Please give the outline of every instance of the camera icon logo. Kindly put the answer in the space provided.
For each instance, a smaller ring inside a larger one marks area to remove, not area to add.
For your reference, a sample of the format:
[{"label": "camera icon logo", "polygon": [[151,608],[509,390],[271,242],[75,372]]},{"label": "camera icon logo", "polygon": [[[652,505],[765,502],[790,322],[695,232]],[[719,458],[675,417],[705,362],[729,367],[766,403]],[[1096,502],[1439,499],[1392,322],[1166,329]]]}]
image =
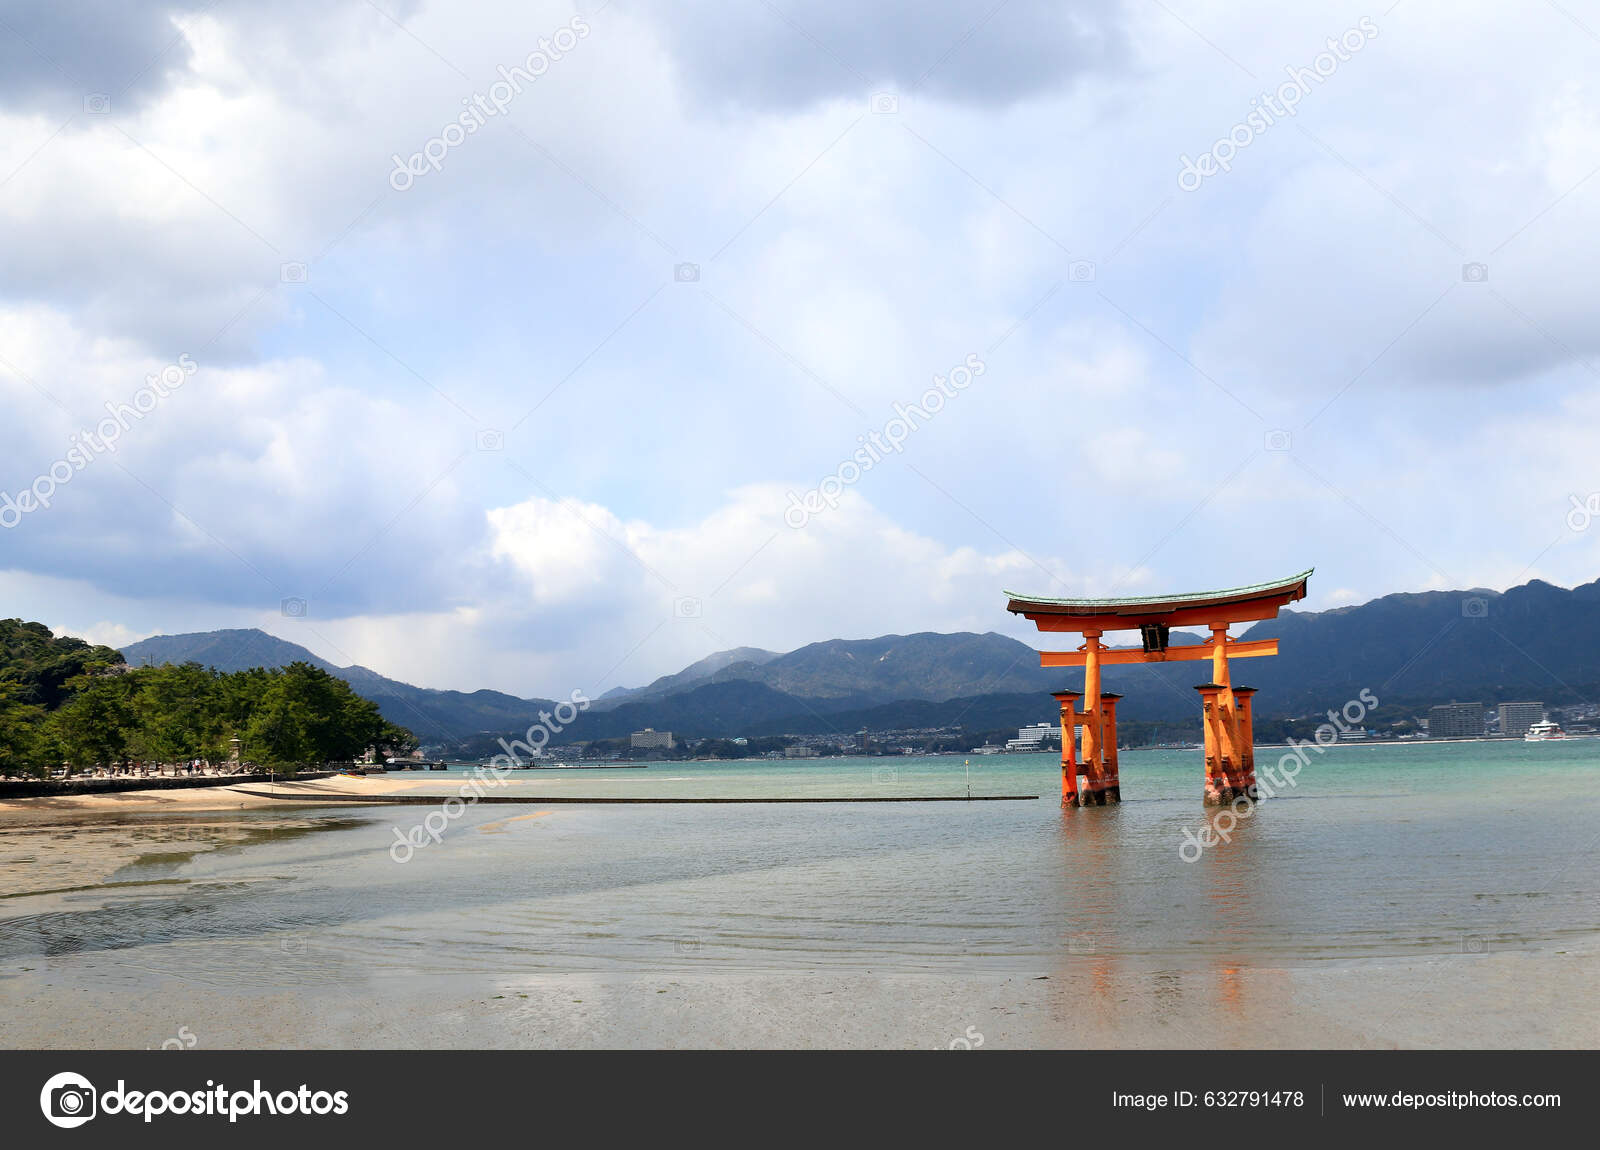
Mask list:
[{"label": "camera icon logo", "polygon": [[1462,281],[1472,283],[1480,283],[1489,281],[1489,269],[1487,264],[1479,262],[1468,262],[1462,266]]},{"label": "camera icon logo", "polygon": [[1462,599],[1461,608],[1463,617],[1470,618],[1486,618],[1488,613],[1488,602],[1481,597],[1473,596]]},{"label": "camera icon logo", "polygon": [[1264,447],[1267,452],[1288,452],[1292,445],[1292,434],[1286,429],[1274,429],[1268,431],[1264,437]]},{"label": "camera icon logo", "polygon": [[894,767],[875,767],[872,772],[873,783],[879,785],[895,784],[898,780],[898,770]]},{"label": "camera icon logo", "polygon": [[1096,277],[1096,265],[1092,261],[1078,260],[1069,264],[1068,271],[1069,279],[1074,282],[1087,282],[1094,281]]},{"label": "camera icon logo", "polygon": [[280,938],[279,947],[282,953],[286,955],[305,955],[307,951],[307,944],[306,937],[301,934],[290,934]]},{"label": "camera icon logo", "polygon": [[52,1125],[62,1128],[76,1128],[94,1118],[97,1112],[97,1091],[90,1081],[76,1073],[62,1072],[51,1077],[41,1090],[40,1103],[42,1114]]},{"label": "camera icon logo", "polygon": [[870,109],[875,114],[894,114],[898,112],[898,94],[887,92],[874,93],[870,101]]},{"label": "camera icon logo", "polygon": [[1480,935],[1464,935],[1462,941],[1462,949],[1465,954],[1485,954],[1489,952],[1490,946],[1489,939]]},{"label": "camera icon logo", "polygon": [[86,114],[106,114],[110,112],[111,106],[111,97],[103,93],[91,93],[84,96],[83,109]]},{"label": "camera icon logo", "polygon": [[685,262],[674,265],[674,280],[679,283],[689,283],[700,282],[700,269],[698,264]]},{"label": "camera icon logo", "polygon": [[697,597],[678,597],[674,602],[673,611],[674,617],[678,619],[699,619],[702,615],[702,603]]},{"label": "camera icon logo", "polygon": [[308,268],[305,263],[297,261],[289,261],[280,265],[280,281],[287,284],[303,284],[308,282]]},{"label": "camera icon logo", "polygon": [[1577,534],[1587,530],[1594,518],[1600,517],[1600,492],[1591,492],[1584,501],[1574,494],[1568,496],[1571,507],[1566,517],[1567,527]]},{"label": "camera icon logo", "polygon": [[477,450],[487,452],[496,452],[502,450],[504,443],[504,436],[501,431],[494,429],[482,429],[477,433],[476,440]]},{"label": "camera icon logo", "polygon": [[281,600],[280,611],[283,616],[289,618],[304,618],[307,614],[307,603],[303,598],[291,597]]},{"label": "camera icon logo", "polygon": [[697,937],[692,938],[684,938],[675,940],[674,947],[678,954],[696,954],[702,949],[702,941]]},{"label": "camera icon logo", "polygon": [[1082,956],[1087,955],[1094,955],[1097,951],[1097,941],[1096,936],[1092,931],[1070,935],[1067,940],[1066,947],[1068,955]]}]

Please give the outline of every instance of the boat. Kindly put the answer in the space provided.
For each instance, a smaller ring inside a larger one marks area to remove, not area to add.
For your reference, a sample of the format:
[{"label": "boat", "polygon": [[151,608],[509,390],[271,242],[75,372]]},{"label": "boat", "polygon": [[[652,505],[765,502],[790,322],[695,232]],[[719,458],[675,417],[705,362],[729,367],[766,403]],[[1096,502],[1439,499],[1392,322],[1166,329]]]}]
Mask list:
[{"label": "boat", "polygon": [[1524,736],[1524,741],[1543,741],[1563,739],[1568,737],[1565,731],[1556,723],[1552,721],[1543,721],[1531,725]]}]

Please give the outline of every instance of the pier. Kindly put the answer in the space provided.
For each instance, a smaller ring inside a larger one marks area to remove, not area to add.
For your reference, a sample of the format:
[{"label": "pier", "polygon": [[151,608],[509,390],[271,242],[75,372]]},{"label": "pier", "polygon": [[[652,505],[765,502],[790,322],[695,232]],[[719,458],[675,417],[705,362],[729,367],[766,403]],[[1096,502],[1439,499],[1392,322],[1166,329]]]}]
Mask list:
[{"label": "pier", "polygon": [[[611,796],[605,797],[482,795],[473,799],[474,805],[491,803],[533,805],[568,804],[594,805],[789,804],[909,803],[941,802],[1034,801],[1039,795],[988,795],[789,797],[643,797]],[[461,798],[456,793],[438,794],[409,793],[385,795],[262,792],[240,788],[240,793],[259,798],[330,804],[436,805],[447,800]]]}]

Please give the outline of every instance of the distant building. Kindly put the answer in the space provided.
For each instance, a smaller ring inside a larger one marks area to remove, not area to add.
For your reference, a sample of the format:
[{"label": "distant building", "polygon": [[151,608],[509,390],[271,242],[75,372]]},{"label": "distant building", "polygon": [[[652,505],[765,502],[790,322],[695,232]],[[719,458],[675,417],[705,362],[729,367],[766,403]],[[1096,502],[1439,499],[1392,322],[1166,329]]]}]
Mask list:
[{"label": "distant building", "polygon": [[1501,735],[1519,737],[1525,734],[1529,727],[1544,720],[1544,710],[1542,702],[1504,702],[1499,705],[1499,726]]},{"label": "distant building", "polygon": [[631,748],[636,749],[672,749],[676,746],[671,731],[656,731],[650,727],[642,731],[631,733]]},{"label": "distant building", "polygon": [[1020,728],[1017,737],[1008,741],[1006,745],[1006,751],[1041,751],[1045,749],[1046,743],[1058,737],[1058,729],[1054,724],[1041,723]]},{"label": "distant building", "polygon": [[1430,708],[1428,728],[1430,738],[1475,738],[1484,736],[1486,730],[1484,708],[1481,702],[1441,704]]},{"label": "distant building", "polygon": [[785,758],[803,758],[816,757],[817,753],[814,748],[800,744],[793,744],[784,748],[783,753]]}]

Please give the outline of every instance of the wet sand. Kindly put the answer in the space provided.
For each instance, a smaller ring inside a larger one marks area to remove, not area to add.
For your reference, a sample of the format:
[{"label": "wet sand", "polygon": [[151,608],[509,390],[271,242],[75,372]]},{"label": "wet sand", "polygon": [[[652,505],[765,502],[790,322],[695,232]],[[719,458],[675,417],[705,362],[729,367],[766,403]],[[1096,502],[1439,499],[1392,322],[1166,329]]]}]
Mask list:
[{"label": "wet sand", "polygon": [[352,801],[364,795],[389,795],[416,791],[437,792],[441,799],[457,793],[458,779],[443,784],[436,778],[392,778],[384,776],[326,778],[301,782],[258,783],[164,790],[125,791],[102,794],[47,796],[0,800],[0,814],[37,812],[88,813],[175,813],[225,811],[286,805],[284,801],[260,796],[266,792],[296,796],[326,796],[329,802]]},{"label": "wet sand", "polygon": [[197,985],[175,973],[140,986],[109,986],[90,964],[16,973],[0,984],[8,1008],[0,1026],[0,1046],[15,1048],[153,1048],[183,1027],[205,1048],[576,1049],[739,1048],[960,1049],[968,1042],[985,1048],[1358,1048],[1592,1048],[1600,1044],[1600,1006],[1594,993],[1598,956],[1507,953],[1407,961],[1363,960],[1296,968],[1261,967],[1231,971],[1158,969],[1028,975],[918,975],[836,972],[501,976],[369,979],[347,988],[273,991]]}]

